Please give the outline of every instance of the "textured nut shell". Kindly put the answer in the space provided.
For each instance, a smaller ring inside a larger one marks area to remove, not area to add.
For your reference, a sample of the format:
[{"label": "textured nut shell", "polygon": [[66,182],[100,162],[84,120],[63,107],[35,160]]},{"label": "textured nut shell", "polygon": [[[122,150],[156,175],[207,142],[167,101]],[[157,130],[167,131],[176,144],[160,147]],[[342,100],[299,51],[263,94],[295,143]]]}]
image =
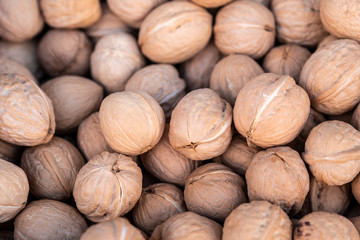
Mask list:
[{"label": "textured nut shell", "polygon": [[104,152],[96,156],[88,161],[80,171],[77,176],[75,183],[73,194],[78,209],[89,219],[94,222],[98,222],[107,221],[123,215],[130,211],[133,208],[140,197],[142,188],[142,175],[141,170],[131,158],[121,154]]},{"label": "textured nut shell", "polygon": [[210,88],[214,90],[220,97],[226,100],[233,106],[234,106],[236,98],[239,92],[243,86],[253,78],[259,75],[264,73],[264,72],[260,65],[251,58],[245,55],[237,54],[231,54],[218,62],[215,66],[211,74],[210,81]]},{"label": "textured nut shell", "polygon": [[272,12],[260,3],[248,1],[236,1],[229,4],[222,8],[217,14],[214,28],[215,44],[220,51],[225,54],[238,53],[248,55],[256,59],[262,57],[273,45],[275,41],[275,20]]},{"label": "textured nut shell", "polygon": [[38,56],[41,64],[46,71],[51,76],[55,76],[72,74],[77,75],[84,75],[89,71],[90,57],[92,49],[91,43],[83,31],[75,30],[49,30],[40,41],[38,47]]},{"label": "textured nut shell", "polygon": [[238,132],[247,139],[248,145],[255,145],[266,148],[278,145],[283,145],[292,141],[300,132],[304,126],[309,115],[310,109],[310,103],[309,98],[305,91],[295,83],[294,79],[286,75],[282,76],[271,73],[265,73],[254,78],[243,87],[240,91],[235,102],[233,118],[235,126]]},{"label": "textured nut shell", "polygon": [[40,13],[39,4],[37,0],[0,0],[0,9],[1,13],[0,20],[0,37],[6,40],[16,42],[21,42],[32,38],[42,30],[44,23],[42,17]]},{"label": "textured nut shell", "polygon": [[126,218],[122,218],[118,217],[110,221],[100,223],[93,225],[87,229],[83,235],[81,236],[80,240],[97,240],[101,239],[112,240],[146,240],[147,238],[144,233],[143,233],[138,229],[131,224]]},{"label": "textured nut shell", "polygon": [[311,56],[311,52],[307,49],[303,47],[293,44],[287,44],[276,47],[272,48],[268,54],[266,55],[263,63],[263,67],[266,72],[270,72],[281,75],[288,75],[295,79],[298,83],[299,79],[301,70],[307,59]]},{"label": "textured nut shell", "polygon": [[244,180],[229,168],[219,163],[209,163],[198,168],[190,174],[185,183],[184,197],[187,208],[191,211],[207,217],[220,222],[223,222],[230,212],[242,203],[247,202],[247,197],[245,189],[246,187]]},{"label": "textured nut shell", "polygon": [[304,160],[309,166],[310,170],[318,182],[323,182],[330,186],[335,185],[342,185],[352,181],[360,171],[360,132],[359,132],[349,124],[339,121],[333,120],[335,121],[326,121],[313,128],[308,137],[305,144],[305,151],[302,155]]},{"label": "textured nut shell", "polygon": [[160,183],[151,185],[144,189],[140,198],[133,211],[133,218],[135,225],[142,229],[147,233],[151,233],[156,227],[164,222],[173,215],[181,213],[186,211],[186,209],[183,194],[181,190],[173,185],[164,183]]},{"label": "textured nut shell", "polygon": [[[22,75],[22,76],[31,80],[37,84],[38,84],[38,81],[37,80],[29,70],[23,65],[22,64],[10,59],[11,58],[1,57],[0,58],[0,74],[15,74]],[[0,53],[1,55],[1,51]]]},{"label": "textured nut shell", "polygon": [[358,130],[360,130],[360,105],[358,105],[352,115],[351,120],[351,125],[355,127]]},{"label": "textured nut shell", "polygon": [[172,113],[170,123],[169,136],[169,140],[172,147],[186,157],[192,160],[206,160],[220,155],[225,152],[231,141],[232,133],[231,125],[232,123],[232,109],[229,103],[222,99],[211,89],[198,89],[189,93],[183,98],[179,102]]},{"label": "textured nut shell", "polygon": [[29,183],[26,175],[24,171],[19,167],[7,161],[0,158],[0,223],[5,222],[12,219],[25,207],[27,201],[29,190]]},{"label": "textured nut shell", "polygon": [[[206,46],[211,36],[212,30],[212,16],[204,9],[190,2],[184,1],[171,1],[161,5],[148,14],[142,23],[140,28],[138,42],[145,56],[155,62],[170,63],[179,63],[189,59],[194,56]],[[190,37],[183,37],[185,36],[192,36]]]},{"label": "textured nut shell", "polygon": [[335,213],[321,212],[313,212],[300,219],[296,225],[294,229],[293,239],[296,240],[306,239],[307,240],[326,240],[330,239],[347,240],[356,240],[360,239],[359,234],[356,229],[354,225],[346,218],[342,216]]},{"label": "textured nut shell", "polygon": [[88,161],[95,156],[100,154],[105,151],[112,152],[113,151],[106,141],[100,127],[99,113],[95,112],[81,122],[78,129],[77,134],[77,142],[80,149],[85,156]]},{"label": "textured nut shell", "polygon": [[24,76],[16,74],[0,74],[0,102],[2,103],[0,106],[0,139],[14,144],[28,146],[33,146],[49,142],[53,136],[55,131],[55,119],[53,107],[51,101],[41,89],[30,79]]},{"label": "textured nut shell", "polygon": [[338,40],[340,39],[338,38],[336,38],[336,37],[332,35],[329,35],[324,38],[323,39],[318,45],[317,48],[318,49],[333,41]]},{"label": "textured nut shell", "polygon": [[344,113],[355,107],[360,100],[360,96],[357,91],[360,87],[360,61],[358,56],[360,55],[360,44],[353,40],[345,39],[331,42],[316,51],[306,62],[301,72],[299,84],[301,86],[305,89],[308,94],[311,101],[312,107],[321,112],[327,114],[332,114],[336,115]]},{"label": "textured nut shell", "polygon": [[15,222],[14,238],[20,240],[34,239],[43,240],[51,239],[56,240],[64,240],[79,239],[82,233],[86,230],[87,226],[85,219],[82,216],[76,209],[64,203],[58,201],[45,199],[43,200],[33,201],[16,217]]},{"label": "textured nut shell", "polygon": [[322,122],[326,121],[326,117],[322,114],[319,112],[318,112],[312,108],[310,108],[310,113],[305,125],[301,132],[299,136],[303,137],[305,139],[307,138],[313,128]]},{"label": "textured nut shell", "polygon": [[360,216],[356,217],[349,218],[349,219],[354,225],[359,233],[360,235]]},{"label": "textured nut shell", "polygon": [[154,98],[160,105],[165,113],[165,117],[169,118],[173,109],[183,96],[185,96],[185,81],[179,77],[179,73],[175,67],[169,64],[152,64],[154,65],[149,65],[137,71],[127,82],[125,86],[125,91],[138,90],[144,91]]},{"label": "textured nut shell", "polygon": [[111,93],[124,90],[126,82],[136,70],[140,69],[145,63],[139,49],[133,36],[127,33],[122,32],[108,35],[101,38],[97,43],[91,57],[91,73],[93,78],[104,86],[107,92]]},{"label": "textured nut shell", "polygon": [[225,220],[223,232],[223,240],[243,239],[244,240],[269,240],[273,239],[282,240],[292,240],[292,224],[286,213],[278,206],[265,201],[253,201],[249,203],[242,204],[231,212],[231,213]]},{"label": "textured nut shell", "polygon": [[208,8],[214,8],[219,7],[228,3],[232,1],[233,0],[193,0],[191,1],[203,7]]},{"label": "textured nut shell", "polygon": [[4,141],[0,140],[0,159],[2,159],[16,164],[21,157],[22,151],[22,147],[8,143]]},{"label": "textured nut shell", "polygon": [[306,197],[309,191],[309,175],[305,165],[299,154],[294,150],[288,147],[278,147],[274,148],[270,148],[265,151],[258,152],[253,158],[246,172],[246,178],[249,200],[266,200],[272,203],[279,205],[283,210],[291,215],[294,215],[299,212]]},{"label": "textured nut shell", "polygon": [[96,22],[101,16],[101,8],[99,0],[40,0],[40,5],[44,18],[45,22],[50,26],[54,28],[65,28],[69,29],[82,28],[89,26]]},{"label": "textured nut shell", "polygon": [[75,76],[63,76],[54,78],[48,81],[41,86],[43,90],[49,97],[52,101],[55,113],[56,126],[56,130],[62,132],[70,131],[76,127],[90,114],[98,110],[103,98],[103,88],[93,81],[86,78]]},{"label": "textured nut shell", "polygon": [[21,167],[25,172],[28,178],[30,186],[30,192],[36,197],[40,199],[44,198],[48,199],[61,200],[70,197],[72,193],[76,177],[80,169],[85,163],[83,158],[79,151],[72,144],[66,140],[58,137],[54,137],[49,143],[26,149],[22,156],[21,163]]}]

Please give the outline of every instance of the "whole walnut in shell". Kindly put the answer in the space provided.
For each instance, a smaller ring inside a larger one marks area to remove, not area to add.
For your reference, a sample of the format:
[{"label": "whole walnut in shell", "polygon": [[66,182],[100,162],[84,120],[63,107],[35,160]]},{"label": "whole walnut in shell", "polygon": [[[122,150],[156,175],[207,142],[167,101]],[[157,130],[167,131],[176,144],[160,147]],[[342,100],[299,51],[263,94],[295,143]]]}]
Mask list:
[{"label": "whole walnut in shell", "polygon": [[2,159],[16,164],[21,157],[22,151],[23,150],[22,147],[0,140],[0,159]]},{"label": "whole walnut in shell", "polygon": [[34,201],[27,205],[25,209],[16,217],[14,225],[15,226],[14,235],[14,239],[29,239],[46,240],[50,239],[57,240],[66,240],[79,239],[82,234],[87,228],[86,222],[82,215],[74,208],[64,203],[53,200],[44,199],[42,200]]},{"label": "whole walnut in shell", "polygon": [[327,121],[323,122],[311,130],[305,144],[305,151],[302,155],[304,160],[309,166],[311,172],[318,182],[323,182],[330,186],[337,185],[342,185],[352,181],[360,171],[360,156],[359,152],[360,146],[360,132],[355,129],[351,125],[341,121]]},{"label": "whole walnut in shell", "polygon": [[208,8],[214,8],[219,7],[228,3],[232,1],[233,0],[193,0],[191,1],[203,7]]},{"label": "whole walnut in shell", "polygon": [[29,79],[35,83],[38,84],[38,82],[36,78],[34,76],[29,70],[29,69],[24,66],[24,65],[13,60],[9,58],[5,57],[0,57],[0,74],[17,74]]},{"label": "whole walnut in shell", "polygon": [[288,147],[267,148],[267,150],[258,152],[253,158],[246,172],[246,180],[249,199],[250,201],[257,200],[265,200],[278,205],[287,213],[294,215],[299,212],[309,191],[309,176],[305,164],[297,152]]},{"label": "whole walnut in shell", "polygon": [[182,98],[173,111],[171,116],[169,132],[169,140],[172,147],[186,157],[192,160],[206,160],[220,155],[225,152],[231,141],[232,134],[232,130],[231,126],[232,122],[232,109],[229,103],[219,97],[213,90],[205,88],[192,91]]},{"label": "whole walnut in shell", "polygon": [[317,49],[318,49],[326,45],[326,44],[336,40],[339,40],[339,38],[336,38],[336,37],[332,35],[327,35],[329,36],[324,37],[322,41],[318,44]]},{"label": "whole walnut in shell", "polygon": [[[155,62],[168,63],[180,63],[193,57],[206,46],[210,39],[212,31],[212,16],[204,9],[188,1],[170,1],[159,6],[149,13],[142,23],[140,27],[138,43],[145,56]],[[190,37],[183,37],[185,36],[192,36]]]},{"label": "whole walnut in shell", "polygon": [[235,126],[238,132],[246,138],[249,146],[255,145],[266,148],[278,145],[283,145],[290,142],[300,133],[306,122],[310,111],[310,103],[309,98],[305,91],[295,83],[294,79],[286,75],[283,76],[271,73],[265,73],[254,78],[246,84],[240,91],[235,102],[233,118]]},{"label": "whole walnut in shell", "polygon": [[183,96],[185,96],[185,81],[179,77],[179,73],[175,67],[169,64],[152,64],[154,65],[149,65],[141,69],[136,72],[132,76],[127,82],[125,86],[125,91],[138,90],[144,91],[154,98],[160,105],[165,113],[165,117],[169,118],[173,109]]},{"label": "whole walnut in shell", "polygon": [[210,88],[217,92],[221,98],[223,98],[229,102],[233,106],[235,102],[237,96],[242,87],[253,78],[259,75],[264,73],[263,69],[251,58],[245,55],[239,54],[230,54],[229,56],[225,57],[218,62],[215,66],[211,74],[210,81]]},{"label": "whole walnut in shell", "polygon": [[214,30],[215,44],[220,51],[225,54],[238,53],[248,55],[253,58],[257,59],[265,55],[265,54],[273,45],[275,41],[275,20],[271,11],[260,3],[242,0],[243,1],[235,1],[220,9],[216,16]]},{"label": "whole walnut in shell", "polygon": [[81,168],[85,163],[82,156],[75,146],[66,140],[58,137],[54,137],[49,143],[26,149],[22,156],[21,163],[21,167],[25,172],[29,180],[31,194],[40,199],[44,198],[49,199],[60,200],[65,199],[71,196],[77,174]]},{"label": "whole walnut in shell", "polygon": [[142,188],[142,175],[141,170],[131,158],[124,155],[115,153],[104,152],[89,160],[80,170],[76,178],[73,193],[77,208],[89,219],[94,222],[101,222],[110,220],[127,213],[133,208],[140,197]]},{"label": "whole walnut in shell", "polygon": [[265,201],[253,201],[250,203],[246,203],[242,204],[232,211],[225,221],[223,231],[223,240],[231,240],[235,239],[250,240],[270,239],[285,240],[292,240],[292,224],[287,214],[278,206]]},{"label": "whole walnut in shell", "polygon": [[12,163],[0,158],[0,223],[8,221],[15,217],[25,206],[27,202],[29,190],[29,183],[26,175],[24,171],[19,167]]}]

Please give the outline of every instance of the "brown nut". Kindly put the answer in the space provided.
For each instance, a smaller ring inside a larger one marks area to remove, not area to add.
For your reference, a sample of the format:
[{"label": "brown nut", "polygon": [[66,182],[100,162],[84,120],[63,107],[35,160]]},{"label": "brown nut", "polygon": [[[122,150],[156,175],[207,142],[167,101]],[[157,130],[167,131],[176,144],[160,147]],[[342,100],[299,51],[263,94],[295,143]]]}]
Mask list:
[{"label": "brown nut", "polygon": [[49,142],[53,136],[55,131],[55,119],[53,107],[51,101],[41,89],[30,79],[22,75],[16,74],[0,74],[0,100],[1,104],[0,111],[0,139],[14,144],[26,146],[33,146]]},{"label": "brown nut", "polygon": [[262,57],[273,45],[275,41],[275,20],[271,11],[260,3],[248,1],[235,1],[227,5],[221,9],[217,14],[214,28],[215,44],[220,51],[225,54],[238,53],[248,55],[256,59]]},{"label": "brown nut", "polygon": [[53,200],[44,199],[44,200],[33,201],[16,217],[14,225],[15,225],[14,236],[15,239],[32,239],[45,240],[49,239],[58,240],[66,240],[79,239],[82,234],[87,228],[86,222],[82,215],[74,208],[64,203]]},{"label": "brown nut", "polygon": [[326,121],[319,124],[319,125],[312,129],[305,143],[305,151],[302,155],[304,160],[309,166],[311,172],[318,182],[323,182],[330,186],[337,185],[343,185],[353,180],[360,171],[360,155],[359,151],[360,147],[360,132],[358,131],[349,124],[339,121],[333,120],[335,121]]},{"label": "brown nut", "polygon": [[232,54],[226,57],[225,57],[218,62],[215,66],[211,74],[210,81],[210,88],[216,92],[222,98],[226,99],[233,107],[238,94],[242,87],[253,78],[259,75],[264,73],[264,72],[260,65],[251,58],[245,55],[239,54]]},{"label": "brown nut", "polygon": [[190,0],[193,2],[203,7],[208,8],[216,8],[224,5],[232,1],[233,0]]},{"label": "brown nut", "polygon": [[246,178],[249,200],[265,200],[278,205],[287,213],[294,216],[301,208],[309,191],[309,175],[304,162],[296,151],[288,147],[267,148],[267,150],[258,152],[253,158],[246,172]]},{"label": "brown nut", "polygon": [[250,203],[246,203],[242,204],[232,211],[225,221],[223,232],[223,240],[231,240],[235,239],[250,240],[270,239],[285,240],[292,240],[292,224],[287,214],[278,206],[265,201],[253,201]]},{"label": "brown nut", "polygon": [[98,222],[107,221],[123,215],[130,211],[133,208],[140,197],[142,188],[142,175],[141,170],[131,158],[121,154],[104,152],[96,156],[88,161],[81,169],[76,178],[73,194],[78,209],[89,219],[94,222]]},{"label": "brown nut", "polygon": [[329,36],[324,37],[322,41],[318,44],[317,49],[318,49],[326,45],[326,44],[336,40],[339,40],[339,38],[336,38],[336,37],[332,35],[327,35]]},{"label": "brown nut", "polygon": [[358,203],[360,202],[360,175],[358,175],[352,180],[351,184],[351,188],[353,196],[354,196]]},{"label": "brown nut", "polygon": [[351,120],[351,122],[350,120],[352,126],[353,126],[358,130],[360,130],[360,105],[358,105],[355,109],[355,110],[352,115]]},{"label": "brown nut", "polygon": [[11,162],[15,164],[18,163],[20,158],[21,158],[22,150],[23,150],[22,147],[12,144],[8,143],[4,141],[0,140],[0,159],[2,159]]},{"label": "brown nut", "polygon": [[[193,57],[206,46],[210,39],[212,31],[212,16],[204,9],[188,1],[170,1],[159,6],[149,13],[142,23],[140,27],[138,42],[145,56],[155,62],[168,63],[180,63]],[[190,37],[183,37],[185,36],[192,36]]]},{"label": "brown nut", "polygon": [[29,190],[29,183],[26,175],[24,171],[19,167],[14,164],[0,158],[0,223],[10,220],[16,216],[25,206],[27,202]]},{"label": "brown nut", "polygon": [[135,72],[132,76],[127,82],[125,86],[125,91],[138,90],[144,91],[154,98],[160,105],[165,113],[165,117],[169,118],[173,109],[183,96],[185,96],[185,81],[179,77],[179,73],[175,67],[169,64],[152,64],[154,65],[149,65]]},{"label": "brown nut", "polygon": [[186,157],[192,160],[206,160],[220,155],[225,152],[231,141],[232,133],[232,108],[229,103],[219,97],[213,90],[205,88],[192,91],[182,98],[173,111],[171,116],[169,134],[169,140],[172,147]]},{"label": "brown nut", "polygon": [[300,133],[306,122],[310,111],[310,103],[309,98],[305,91],[295,83],[294,79],[286,75],[283,76],[271,73],[265,73],[254,78],[243,87],[240,91],[235,102],[233,118],[235,126],[238,132],[246,138],[249,146],[255,145],[266,148],[278,145],[283,145],[290,142]]},{"label": "brown nut", "polygon": [[22,64],[10,59],[11,58],[1,57],[0,58],[0,74],[18,74],[23,76],[38,84],[38,82],[37,80],[31,72],[23,65]]},{"label": "brown nut", "polygon": [[182,191],[174,185],[163,183],[158,183],[147,187],[143,190],[140,198],[133,210],[133,218],[135,225],[144,230],[146,233],[151,234],[155,227],[161,224],[165,221],[172,216],[186,211],[184,199]]},{"label": "brown nut", "polygon": [[354,225],[359,233],[360,235],[360,216],[356,217],[349,218],[349,219]]}]

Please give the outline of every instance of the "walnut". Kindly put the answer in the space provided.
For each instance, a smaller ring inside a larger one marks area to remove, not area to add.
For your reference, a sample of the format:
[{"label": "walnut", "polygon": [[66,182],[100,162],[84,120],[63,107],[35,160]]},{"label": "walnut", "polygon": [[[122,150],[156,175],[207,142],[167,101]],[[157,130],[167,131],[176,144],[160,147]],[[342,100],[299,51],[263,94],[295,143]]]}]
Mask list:
[{"label": "walnut", "polygon": [[203,7],[208,8],[216,8],[224,5],[232,1],[233,0],[193,0],[191,1]]},{"label": "walnut", "polygon": [[21,157],[22,151],[23,150],[22,147],[12,144],[0,140],[0,159],[1,159],[14,163],[20,162],[18,161]]},{"label": "walnut", "polygon": [[356,217],[349,218],[349,219],[354,225],[359,233],[360,235],[360,216]]},{"label": "walnut", "polygon": [[322,41],[318,44],[317,49],[318,49],[333,41],[337,40],[340,38],[336,38],[336,37],[332,35],[327,35],[329,36],[324,37]]},{"label": "walnut", "polygon": [[10,59],[11,58],[1,57],[0,58],[0,74],[18,74],[23,76],[37,84],[38,84],[38,81],[37,80],[31,72],[23,65],[22,64]]},{"label": "walnut", "polygon": [[355,109],[355,110],[352,115],[351,118],[350,122],[352,126],[353,126],[358,130],[360,130],[360,104],[358,104],[358,105]]}]

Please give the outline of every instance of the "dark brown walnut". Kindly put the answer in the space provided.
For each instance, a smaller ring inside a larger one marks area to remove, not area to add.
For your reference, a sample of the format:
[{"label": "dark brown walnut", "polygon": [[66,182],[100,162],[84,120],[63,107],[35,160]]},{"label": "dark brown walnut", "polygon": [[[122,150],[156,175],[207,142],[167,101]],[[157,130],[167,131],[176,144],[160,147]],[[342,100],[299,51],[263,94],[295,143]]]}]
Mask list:
[{"label": "dark brown walnut", "polygon": [[47,94],[52,101],[55,113],[56,131],[61,132],[67,132],[71,131],[75,128],[88,116],[99,109],[103,96],[103,88],[92,80],[83,77],[73,76],[63,76],[52,79],[41,85],[42,90]]},{"label": "dark brown walnut", "polygon": [[60,200],[65,199],[71,196],[77,174],[85,162],[81,154],[71,143],[64,139],[58,137],[54,137],[49,143],[26,149],[22,156],[21,163],[21,167],[25,172],[29,180],[31,194],[39,199],[49,199]]},{"label": "dark brown walnut", "polygon": [[222,99],[211,89],[206,88],[192,91],[182,98],[173,111],[171,116],[169,132],[169,140],[172,147],[186,157],[192,160],[206,160],[220,155],[225,152],[231,141],[232,135],[232,108],[229,103]]},{"label": "dark brown walnut", "polygon": [[43,199],[45,200],[40,200],[34,201],[27,205],[25,209],[16,217],[14,224],[15,228],[14,233],[14,238],[20,240],[45,240],[49,239],[58,240],[66,240],[79,239],[82,234],[87,228],[86,222],[82,215],[74,208],[64,203],[53,200]]},{"label": "dark brown walnut", "polygon": [[227,55],[233,53],[238,53],[248,55],[253,58],[257,59],[265,55],[268,50],[272,47],[275,41],[275,21],[274,16],[271,11],[260,3],[248,1],[235,1],[223,7],[217,14],[214,29],[215,45],[221,52]]},{"label": "dark brown walnut", "polygon": [[222,226],[214,221],[202,216],[192,212],[185,212],[173,216],[166,220],[163,224],[158,226],[154,231],[149,240],[160,240],[164,239],[169,240],[221,240],[222,236]]},{"label": "dark brown walnut", "polygon": [[4,57],[0,57],[0,74],[17,74],[29,79],[37,84],[38,84],[38,81],[37,80],[31,72],[23,65],[22,64],[10,59],[11,58]]},{"label": "dark brown walnut", "polygon": [[36,84],[36,83],[27,77],[19,74],[0,74],[0,139],[16,145],[33,146],[49,142],[53,136],[55,131],[55,119],[54,112],[51,100],[48,97]]},{"label": "dark brown walnut", "polygon": [[135,72],[132,76],[127,82],[125,86],[125,91],[138,90],[144,91],[154,98],[160,105],[165,113],[165,117],[168,118],[170,117],[172,111],[181,98],[185,96],[185,81],[179,77],[179,73],[175,67],[169,64],[153,64],[145,67]]},{"label": "dark brown walnut", "polygon": [[27,202],[29,191],[29,183],[26,175],[24,171],[19,167],[12,163],[0,158],[0,223],[6,222],[14,218],[25,206]]},{"label": "dark brown walnut", "polygon": [[229,56],[225,57],[218,62],[215,66],[211,74],[210,81],[210,88],[214,90],[220,97],[226,99],[233,107],[238,94],[242,87],[253,78],[259,75],[264,73],[264,72],[260,65],[251,58],[245,55],[239,54],[230,54]]},{"label": "dark brown walnut", "polygon": [[267,240],[273,239],[282,240],[292,240],[292,224],[287,214],[278,206],[265,201],[253,201],[250,203],[246,203],[242,204],[232,211],[225,221],[223,232],[223,240],[231,240],[235,239],[250,240],[258,240],[262,239]]},{"label": "dark brown walnut", "polygon": [[336,38],[336,37],[332,35],[327,35],[329,36],[324,37],[322,41],[318,44],[317,49],[318,49],[333,41],[338,40],[340,39],[338,38]]},{"label": "dark brown walnut", "polygon": [[249,146],[255,145],[266,148],[278,145],[284,145],[292,141],[300,133],[306,122],[310,111],[310,103],[308,95],[301,87],[297,85],[294,79],[286,75],[283,76],[271,73],[265,73],[254,78],[246,84],[240,91],[237,97],[234,107],[234,124],[238,132],[246,138]]},{"label": "dark brown walnut", "polygon": [[20,158],[21,158],[22,150],[23,150],[22,147],[12,144],[8,143],[4,141],[0,140],[0,158],[7,161],[14,163],[18,163]]},{"label": "dark brown walnut", "polygon": [[360,216],[356,217],[349,218],[349,220],[353,223],[357,230],[360,235]]},{"label": "dark brown walnut", "polygon": [[267,150],[258,152],[252,159],[250,164],[246,172],[246,180],[249,199],[250,201],[257,200],[266,200],[272,203],[279,205],[284,211],[290,215],[295,215],[301,208],[309,191],[309,175],[304,162],[296,151],[288,147],[267,148]]},{"label": "dark brown walnut", "polygon": [[230,212],[242,203],[247,202],[246,185],[244,181],[241,177],[226,166],[218,163],[209,163],[194,170],[186,180],[185,184],[184,197],[187,208],[191,211],[219,222],[223,222]]},{"label": "dark brown walnut", "polygon": [[323,182],[330,186],[337,185],[343,185],[352,181],[360,171],[360,132],[358,131],[349,124],[339,121],[333,120],[335,121],[327,121],[323,122],[311,130],[305,144],[305,151],[302,155],[304,160],[309,166],[311,172],[318,182]]},{"label": "dark brown walnut", "polygon": [[264,58],[263,67],[266,72],[270,72],[275,73],[281,75],[288,75],[295,79],[298,83],[299,79],[301,70],[307,59],[310,57],[311,53],[308,49],[294,44],[287,44],[285,45],[281,45],[277,47],[272,48],[269,52]]},{"label": "dark brown walnut", "polygon": [[210,76],[216,63],[220,60],[221,56],[219,51],[211,41],[206,47],[192,58],[185,62],[181,66],[181,72],[187,85],[187,89],[191,91],[196,89],[203,88],[209,88]]},{"label": "dark brown walnut", "polygon": [[90,55],[92,51],[92,44],[83,31],[75,30],[53,30],[47,31],[40,41],[38,47],[38,57],[42,66],[50,76],[71,75],[84,75],[89,71]]},{"label": "dark brown walnut", "polygon": [[32,38],[36,35],[43,29],[44,23],[42,17],[40,13],[39,4],[37,0],[0,0],[0,9],[1,13],[0,20],[0,37],[8,41],[15,42],[20,42],[28,40]]},{"label": "dark brown walnut", "polygon": [[193,0],[191,1],[203,7],[208,8],[216,8],[224,5],[232,1],[233,0]]},{"label": "dark brown walnut", "polygon": [[100,154],[105,151],[112,152],[113,151],[106,141],[100,127],[99,112],[95,112],[81,122],[78,129],[77,134],[77,142],[80,149],[84,155],[87,161],[95,156]]},{"label": "dark brown walnut", "polygon": [[355,110],[352,115],[350,122],[352,126],[353,126],[358,130],[360,130],[360,105],[358,105],[355,109]]},{"label": "dark brown walnut", "polygon": [[346,218],[342,216],[335,213],[321,212],[314,212],[307,215],[300,219],[298,223],[295,226],[293,234],[293,239],[296,240],[326,240],[330,239],[347,240],[356,240],[360,239],[358,232],[354,225]]},{"label": "dark brown walnut", "polygon": [[360,87],[360,60],[358,57],[360,53],[360,44],[354,40],[345,39],[341,40],[337,40],[329,43],[312,54],[305,64],[301,72],[299,84],[301,86],[305,89],[309,96],[313,108],[325,114],[336,115],[344,113],[355,107],[360,100],[360,96],[357,91]]},{"label": "dark brown walnut", "polygon": [[95,224],[89,227],[81,236],[80,240],[97,240],[101,239],[112,240],[145,240],[148,238],[145,234],[135,227],[125,218],[118,217],[110,221]]},{"label": "dark brown walnut", "polygon": [[146,233],[151,234],[156,227],[164,222],[172,216],[186,211],[186,209],[183,195],[182,190],[173,185],[165,183],[158,183],[147,187],[143,190],[140,198],[133,210],[133,216],[134,224],[141,229],[143,229]]},{"label": "dark brown walnut", "polygon": [[104,152],[96,156],[88,161],[81,169],[76,178],[73,194],[77,208],[89,219],[94,222],[101,222],[110,220],[127,213],[133,208],[140,197],[142,188],[142,175],[141,170],[131,158],[124,155],[115,153]]}]

